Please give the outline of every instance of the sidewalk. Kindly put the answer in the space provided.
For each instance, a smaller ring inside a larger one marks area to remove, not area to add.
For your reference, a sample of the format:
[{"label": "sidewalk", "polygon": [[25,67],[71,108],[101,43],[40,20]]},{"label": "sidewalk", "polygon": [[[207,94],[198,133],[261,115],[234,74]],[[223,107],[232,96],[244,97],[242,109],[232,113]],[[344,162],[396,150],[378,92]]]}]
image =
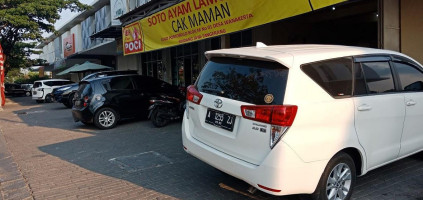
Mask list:
[{"label": "sidewalk", "polygon": [[0,130],[0,200],[32,200],[34,199],[31,194],[30,190],[16,163],[14,161],[10,152],[7,148],[5,139],[4,138],[2,130]]}]

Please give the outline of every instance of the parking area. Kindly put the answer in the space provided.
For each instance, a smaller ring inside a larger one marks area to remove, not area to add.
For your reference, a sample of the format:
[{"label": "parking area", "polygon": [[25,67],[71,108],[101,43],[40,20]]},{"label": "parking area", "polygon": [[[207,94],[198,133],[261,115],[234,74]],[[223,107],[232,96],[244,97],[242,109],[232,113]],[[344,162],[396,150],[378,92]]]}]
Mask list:
[{"label": "parking area", "polygon": [[[180,122],[175,122],[163,128],[155,128],[150,121],[135,119],[121,122],[116,128],[109,130],[100,130],[95,127],[73,122],[71,111],[62,104],[56,103],[38,104],[29,97],[17,97],[8,99],[6,106],[0,114],[0,200],[5,199],[275,199],[288,200],[301,199],[297,196],[275,197],[259,191],[253,194],[248,193],[249,184],[219,171],[184,152],[182,147]],[[369,172],[366,176],[358,178],[356,190],[353,194],[353,199],[402,199],[423,200],[423,154],[421,153]]]}]

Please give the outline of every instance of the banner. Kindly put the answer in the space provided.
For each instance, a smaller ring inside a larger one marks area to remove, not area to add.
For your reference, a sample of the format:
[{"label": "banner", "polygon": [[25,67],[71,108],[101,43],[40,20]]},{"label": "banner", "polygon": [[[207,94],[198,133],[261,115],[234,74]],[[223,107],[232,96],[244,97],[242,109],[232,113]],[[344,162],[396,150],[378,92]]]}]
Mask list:
[{"label": "banner", "polygon": [[143,52],[144,51],[143,44],[142,33],[141,26],[139,21],[136,22],[131,24],[123,28],[122,31],[124,54],[125,55],[126,55]]},{"label": "banner", "polygon": [[67,37],[63,39],[63,46],[64,56],[65,58],[75,53],[75,39],[74,34],[72,34]]},{"label": "banner", "polygon": [[[143,29],[140,41],[143,41],[143,45],[137,44],[141,47],[135,51],[130,51],[129,54],[159,49],[191,42],[214,37],[246,29],[302,14],[331,5],[342,2],[347,0],[247,0],[186,0],[180,3],[144,18],[137,22],[124,27],[122,32],[125,38],[129,28],[139,22],[139,30]],[[126,44],[124,40],[124,48]]]},{"label": "banner", "polygon": [[4,83],[5,71],[4,67],[5,57],[0,43],[0,105],[2,108],[5,104],[5,92],[4,94],[5,88]]}]

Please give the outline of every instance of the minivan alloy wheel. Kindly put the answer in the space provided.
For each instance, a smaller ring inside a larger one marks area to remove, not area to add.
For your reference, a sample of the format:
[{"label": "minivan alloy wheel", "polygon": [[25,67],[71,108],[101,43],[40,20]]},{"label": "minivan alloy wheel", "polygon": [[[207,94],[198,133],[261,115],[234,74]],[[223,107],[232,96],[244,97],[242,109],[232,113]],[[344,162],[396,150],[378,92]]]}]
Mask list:
[{"label": "minivan alloy wheel", "polygon": [[327,199],[330,200],[341,200],[345,199],[351,188],[351,171],[349,167],[349,166],[344,163],[340,163],[334,167],[330,173],[330,174],[327,181],[326,188]]},{"label": "minivan alloy wheel", "polygon": [[340,152],[335,155],[330,160],[325,168],[315,192],[311,195],[312,199],[317,200],[348,200],[351,198],[353,190],[355,185],[356,177],[356,170],[354,161],[349,154],[344,152]]}]

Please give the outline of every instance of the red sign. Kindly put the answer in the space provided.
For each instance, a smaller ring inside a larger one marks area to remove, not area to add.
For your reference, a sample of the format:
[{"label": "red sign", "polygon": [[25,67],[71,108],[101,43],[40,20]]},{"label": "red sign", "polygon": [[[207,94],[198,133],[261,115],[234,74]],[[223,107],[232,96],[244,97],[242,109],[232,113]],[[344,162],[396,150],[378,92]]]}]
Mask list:
[{"label": "red sign", "polygon": [[0,95],[1,101],[0,101],[2,108],[5,104],[5,97],[4,88],[5,90],[4,83],[4,75],[5,77],[4,70],[4,64],[5,58],[2,49],[1,44],[0,47]]},{"label": "red sign", "polygon": [[74,34],[72,34],[67,37],[63,39],[63,45],[64,53],[64,57],[67,57],[75,53],[75,43]]},{"label": "red sign", "polygon": [[142,35],[141,26],[139,22],[135,22],[135,23],[125,27],[122,29],[123,41],[124,55],[127,55],[136,53],[143,52],[143,46]]}]

